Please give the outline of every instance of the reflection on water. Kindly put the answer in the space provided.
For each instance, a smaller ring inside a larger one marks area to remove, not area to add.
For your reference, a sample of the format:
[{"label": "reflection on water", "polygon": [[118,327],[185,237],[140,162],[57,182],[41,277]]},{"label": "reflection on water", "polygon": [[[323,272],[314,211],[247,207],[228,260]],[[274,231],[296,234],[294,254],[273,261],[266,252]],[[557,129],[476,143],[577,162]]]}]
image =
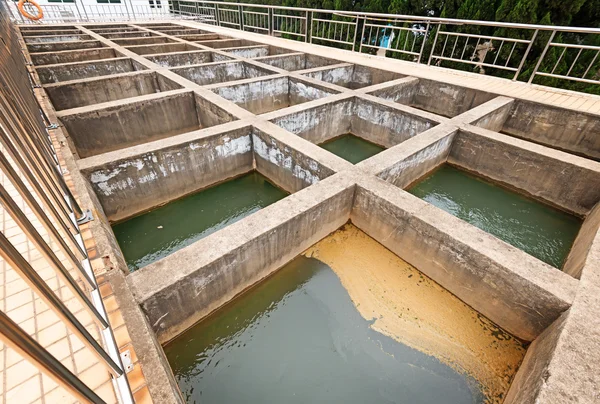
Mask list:
[{"label": "reflection on water", "polygon": [[113,230],[129,267],[133,271],[160,259],[249,215],[285,197],[286,193],[270,183],[260,174],[253,172],[172,202],[156,209],[113,226]]},{"label": "reflection on water", "polygon": [[315,259],[300,256],[265,281],[183,334],[164,348],[183,394],[189,403],[484,403],[485,398],[477,381],[436,359],[376,331],[370,326],[373,322],[362,317],[339,279],[330,267]]},{"label": "reflection on water", "polygon": [[488,182],[448,165],[443,165],[432,174],[408,189],[410,193],[493,235],[506,242],[557,268],[561,268],[567,256],[581,226],[581,220],[573,216]]}]

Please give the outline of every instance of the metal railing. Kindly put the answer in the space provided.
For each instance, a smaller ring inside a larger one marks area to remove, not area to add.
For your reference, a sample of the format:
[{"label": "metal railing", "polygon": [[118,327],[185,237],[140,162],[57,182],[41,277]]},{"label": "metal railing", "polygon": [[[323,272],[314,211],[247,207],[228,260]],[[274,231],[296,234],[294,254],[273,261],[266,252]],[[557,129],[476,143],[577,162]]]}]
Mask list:
[{"label": "metal railing", "polygon": [[[220,26],[271,35],[362,52],[455,69],[471,71],[531,82],[535,79],[542,84],[560,86],[566,82],[577,82],[589,84],[600,84],[600,47],[592,44],[600,29],[521,24],[372,13],[352,12],[238,3],[195,0],[124,0],[119,4],[88,5],[79,0],[74,3],[42,6],[47,16],[43,21],[53,23],[66,23],[82,21],[118,21],[175,18],[193,19]],[[27,24],[18,14],[13,3],[12,10],[14,20]]]},{"label": "metal railing", "polygon": [[[32,79],[27,72],[17,36],[11,29],[4,7],[0,3],[0,26],[4,44],[0,49],[0,119],[0,206],[4,221],[14,223],[19,235],[23,235],[31,247],[23,254],[9,234],[0,231],[0,257],[29,287],[34,294],[42,301],[110,374],[122,403],[133,402],[127,379],[90,262],[79,226],[90,218],[89,213],[82,211],[66,184],[49,131],[52,127],[32,91]],[[83,383],[5,313],[0,310],[0,339],[27,359],[82,402],[103,403],[102,399]],[[100,338],[96,339],[80,319],[80,314],[73,311],[73,306],[66,304],[40,274],[32,260],[32,253],[41,256],[43,263],[53,271],[100,330]]]}]

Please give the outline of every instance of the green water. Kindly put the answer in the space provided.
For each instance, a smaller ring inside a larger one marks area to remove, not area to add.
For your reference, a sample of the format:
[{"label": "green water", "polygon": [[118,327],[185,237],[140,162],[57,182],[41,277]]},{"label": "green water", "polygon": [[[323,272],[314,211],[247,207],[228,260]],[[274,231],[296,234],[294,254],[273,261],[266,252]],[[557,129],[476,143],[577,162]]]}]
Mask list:
[{"label": "green water", "polygon": [[262,283],[189,330],[164,348],[181,390],[188,403],[361,403],[443,403],[448,404],[485,402],[477,381],[454,370],[433,357],[423,354],[373,330],[357,310],[336,274],[326,265],[316,259],[300,256]]},{"label": "green water", "polygon": [[268,182],[262,175],[253,172],[178,200],[113,226],[113,230],[129,267],[133,271],[160,259],[249,215],[285,197],[287,193]]},{"label": "green water", "polygon": [[347,134],[324,143],[319,146],[354,164],[356,164],[384,150],[383,147],[367,141],[357,136],[351,134]]},{"label": "green water", "polygon": [[561,268],[581,226],[581,220],[573,216],[488,182],[448,165],[443,165],[432,174],[408,189],[410,193],[497,237],[502,240],[557,268]]}]

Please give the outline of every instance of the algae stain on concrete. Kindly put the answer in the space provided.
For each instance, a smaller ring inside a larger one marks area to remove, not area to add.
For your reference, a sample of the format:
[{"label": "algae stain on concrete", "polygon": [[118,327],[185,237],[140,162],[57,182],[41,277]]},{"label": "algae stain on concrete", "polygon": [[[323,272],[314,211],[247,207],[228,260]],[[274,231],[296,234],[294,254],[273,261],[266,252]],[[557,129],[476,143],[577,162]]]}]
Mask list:
[{"label": "algae stain on concrete", "polygon": [[316,244],[304,253],[329,265],[340,279],[358,310],[365,319],[372,321],[372,328],[418,351],[436,358],[467,378],[472,378],[478,382],[484,398],[478,402],[501,403],[526,352],[522,343],[477,312],[353,225],[347,225]]},{"label": "algae stain on concrete", "polygon": [[160,259],[249,215],[287,196],[286,192],[272,185],[263,175],[253,172],[172,202],[113,226],[113,230],[127,262],[129,269],[133,271]]},{"label": "algae stain on concrete", "polygon": [[356,164],[384,150],[384,148],[352,134],[346,134],[326,142],[319,145],[321,147],[354,164]]},{"label": "algae stain on concrete", "polygon": [[409,188],[408,192],[499,238],[504,241],[557,268],[561,268],[571,248],[581,226],[581,219],[510,191],[446,164],[442,166],[427,177]]},{"label": "algae stain on concrete", "polygon": [[[359,403],[382,402],[405,403],[473,403],[494,402],[488,380],[476,380],[481,368],[491,367],[486,363],[467,366],[472,361],[487,360],[500,367],[499,372],[508,368],[498,362],[505,361],[514,368],[499,376],[490,371],[490,378],[505,377],[500,383],[504,392],[525,351],[518,342],[498,330],[436,284],[420,277],[418,272],[352,226],[346,226],[307,251],[305,256],[299,256],[274,274],[163,347],[186,400],[191,403]],[[429,315],[437,309],[443,309],[433,322],[412,320]],[[475,338],[475,348],[463,347],[464,340]],[[482,346],[493,351],[488,355],[481,353]],[[398,297],[408,294],[407,305]],[[503,357],[512,350],[516,353],[509,358]],[[428,310],[419,310],[419,304],[428,306]],[[388,276],[395,282],[385,285]],[[389,294],[392,300],[378,299]],[[450,361],[460,357],[459,365]],[[435,298],[430,307],[427,298]],[[451,348],[440,349],[438,343]],[[375,310],[381,303],[382,311]],[[404,336],[403,326],[409,334]]]}]

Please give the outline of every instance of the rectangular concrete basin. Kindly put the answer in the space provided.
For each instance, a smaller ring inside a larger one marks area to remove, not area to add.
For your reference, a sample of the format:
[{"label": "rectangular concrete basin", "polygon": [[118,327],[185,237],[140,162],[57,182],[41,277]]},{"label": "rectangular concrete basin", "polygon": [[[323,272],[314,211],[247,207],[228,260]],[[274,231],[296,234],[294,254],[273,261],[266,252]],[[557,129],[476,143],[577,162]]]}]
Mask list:
[{"label": "rectangular concrete basin", "polygon": [[302,53],[292,53],[290,54],[278,55],[272,56],[260,57],[255,60],[289,71],[293,71],[317,68],[342,63],[336,60],[314,55]]},{"label": "rectangular concrete basin", "polygon": [[318,99],[334,94],[334,91],[313,85],[294,78],[284,77],[255,81],[228,86],[221,86],[210,89],[220,96],[233,102],[255,114],[261,114]]},{"label": "rectangular concrete basin", "polygon": [[293,52],[293,51],[284,48],[267,45],[257,45],[255,46],[250,46],[230,48],[223,48],[223,51],[234,55],[238,57],[251,58],[266,56],[271,56],[285,54]]},{"label": "rectangular concrete basin", "polygon": [[146,68],[132,59],[126,58],[115,58],[103,60],[61,64],[37,67],[36,70],[42,83],[44,84],[76,80],[122,73],[145,70]]},{"label": "rectangular concrete basin", "polygon": [[112,48],[97,48],[91,49],[66,51],[52,52],[32,53],[30,54],[33,64],[38,66],[43,65],[48,65],[66,63],[70,63],[114,58],[121,57],[123,56]]},{"label": "rectangular concrete basin", "polygon": [[134,38],[151,37],[157,37],[159,34],[145,31],[140,30],[136,31],[112,32],[102,33],[98,33],[105,38],[113,40],[114,39]]},{"label": "rectangular concrete basin", "polygon": [[86,79],[80,81],[49,84],[44,87],[56,110],[58,111],[139,96],[178,89],[182,87],[163,76],[152,72],[131,73],[126,73],[121,75]]},{"label": "rectangular concrete basin", "polygon": [[213,84],[253,78],[264,76],[276,73],[245,62],[241,62],[231,61],[233,62],[216,63],[178,68],[171,70],[175,73],[199,85],[208,85]]},{"label": "rectangular concrete basin", "polygon": [[411,79],[406,82],[381,89],[370,93],[378,97],[451,118],[461,114],[490,100],[496,96],[495,94],[483,91],[425,79]]},{"label": "rectangular concrete basin", "polygon": [[[210,33],[191,34],[186,31],[179,31],[186,33],[179,35],[174,35],[178,38],[183,39],[187,41],[203,41],[212,40],[225,39],[229,39],[230,37],[218,34]],[[174,34],[169,34],[172,35]]]},{"label": "rectangular concrete basin", "polygon": [[160,94],[150,94],[131,101],[126,99],[106,106],[77,108],[57,114],[67,130],[80,157],[87,157],[155,140],[161,139],[231,121],[234,119],[228,112],[193,93],[182,90],[177,90]]},{"label": "rectangular concrete basin", "polygon": [[325,68],[303,74],[309,77],[324,81],[344,87],[352,89],[356,89],[378,84],[403,77],[403,75],[397,73],[360,65],[348,65],[331,68]]},{"label": "rectangular concrete basin", "polygon": [[551,106],[524,100],[514,100],[511,104],[504,107],[502,111],[498,114],[498,118],[491,121],[483,120],[474,123],[475,125],[487,128],[553,148],[600,161],[600,116],[576,110]]},{"label": "rectangular concrete basin", "polygon": [[390,148],[407,140],[437,125],[436,121],[408,113],[362,99],[358,98],[353,98],[322,105],[285,115],[270,119],[273,123],[315,144],[320,144],[350,133],[367,141],[386,148]]},{"label": "rectangular concrete basin", "polygon": [[137,32],[140,33],[147,32],[138,28],[125,26],[118,26],[120,27],[106,28],[98,28],[90,27],[89,29],[92,31],[101,35],[107,34],[124,33],[133,33]]},{"label": "rectangular concrete basin", "polygon": [[166,53],[181,52],[199,50],[198,48],[186,43],[171,43],[167,44],[145,45],[132,46],[126,48],[139,55],[145,55]]},{"label": "rectangular concrete basin", "polygon": [[24,26],[21,30],[21,33],[24,38],[34,36],[45,36],[68,35],[76,35],[83,34],[82,30],[76,29],[52,30],[53,29],[44,30],[24,31]]},{"label": "rectangular concrete basin", "polygon": [[29,52],[53,52],[71,50],[85,49],[94,48],[98,48],[107,47],[103,43],[97,40],[89,40],[85,41],[71,41],[63,42],[35,43],[27,45]]},{"label": "rectangular concrete basin", "polygon": [[163,67],[170,67],[185,66],[224,61],[231,60],[232,58],[209,51],[190,51],[186,52],[179,52],[160,55],[146,56],[147,59]]}]

